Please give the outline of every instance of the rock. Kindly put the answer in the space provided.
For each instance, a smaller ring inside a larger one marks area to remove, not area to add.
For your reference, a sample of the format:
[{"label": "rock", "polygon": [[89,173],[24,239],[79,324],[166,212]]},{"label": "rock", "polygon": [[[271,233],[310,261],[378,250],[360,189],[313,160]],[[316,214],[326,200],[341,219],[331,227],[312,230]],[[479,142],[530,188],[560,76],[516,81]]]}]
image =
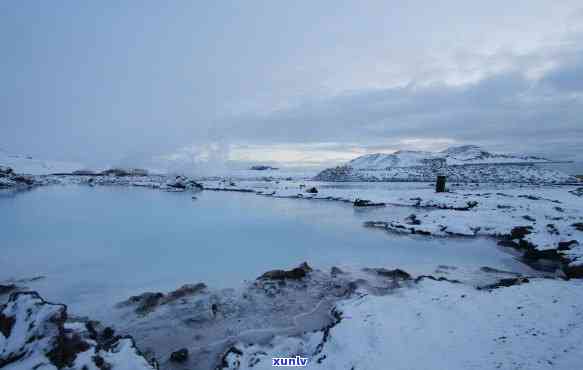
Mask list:
[{"label": "rock", "polygon": [[28,186],[34,185],[35,183],[34,179],[32,177],[19,175],[13,177],[12,180],[18,183],[24,184]]},{"label": "rock", "polygon": [[317,194],[318,192],[317,188],[316,187],[312,187],[307,189],[304,191],[307,193]]},{"label": "rock", "polygon": [[164,296],[164,294],[160,292],[152,293],[154,292],[146,292],[137,296],[133,296],[123,303],[130,304],[137,304],[135,311],[139,314],[146,314],[154,310],[155,307],[157,307]]},{"label": "rock", "polygon": [[383,203],[376,203],[372,202],[369,200],[364,200],[356,198],[352,205],[355,207],[367,207],[380,206],[384,206],[387,204]]},{"label": "rock", "polygon": [[396,269],[390,270],[383,268],[364,268],[363,271],[376,274],[384,277],[388,277],[394,279],[410,280],[412,276],[408,273],[400,269]]},{"label": "rock", "polygon": [[583,222],[578,222],[580,223],[575,223],[570,226],[574,227],[576,230],[580,231],[583,231]]},{"label": "rock", "polygon": [[524,237],[532,232],[532,226],[517,226],[512,229],[510,233],[510,239],[523,239]]},{"label": "rock", "polygon": [[519,275],[521,274],[509,271],[501,270],[495,268],[487,267],[489,266],[484,266],[480,268],[480,271],[488,273],[511,274],[509,275]]},{"label": "rock", "polygon": [[515,278],[508,278],[500,279],[498,282],[491,284],[483,286],[477,287],[478,290],[489,290],[496,289],[504,287],[510,287],[510,286],[523,284],[529,282],[529,279],[524,277],[517,277]]},{"label": "rock", "polygon": [[421,223],[421,221],[419,220],[415,214],[411,214],[405,218],[405,223],[412,225],[420,225]]},{"label": "rock", "polygon": [[460,281],[456,279],[449,279],[444,277],[440,277],[436,278],[435,276],[429,275],[422,275],[415,278],[414,282],[417,283],[425,279],[434,280],[432,281],[448,282],[454,284],[461,284],[461,281]]},{"label": "rock", "polygon": [[146,315],[154,310],[159,306],[171,303],[179,299],[199,293],[204,292],[207,287],[204,283],[198,283],[196,284],[186,284],[176,290],[166,294],[159,292],[146,292],[136,296],[132,296],[127,300],[118,304],[117,306],[121,307],[129,305],[136,305],[135,312],[139,315]]},{"label": "rock", "polygon": [[575,245],[579,245],[579,242],[576,240],[572,240],[568,241],[562,241],[558,243],[558,247],[557,250],[562,251],[571,249],[571,246]]},{"label": "rock", "polygon": [[572,278],[583,279],[583,265],[571,265],[567,266],[563,269],[565,273],[568,278]]},{"label": "rock", "polygon": [[103,331],[102,334],[102,338],[105,340],[109,340],[113,338],[115,334],[115,330],[114,329],[110,327],[106,327]]},{"label": "rock", "polygon": [[273,270],[266,272],[257,279],[262,280],[268,279],[272,280],[286,280],[284,279],[298,280],[306,277],[307,273],[311,272],[312,268],[305,262],[299,266],[293,269],[289,270]]},{"label": "rock", "polygon": [[14,174],[13,169],[9,167],[0,165],[0,176],[8,176]]},{"label": "rock", "polygon": [[196,294],[205,291],[207,288],[206,284],[202,283],[195,284],[186,284],[182,286],[176,290],[171,292],[162,299],[162,304],[168,303],[184,297]]},{"label": "rock", "polygon": [[344,274],[344,271],[339,268],[335,266],[334,265],[331,269],[330,274],[334,277],[338,275]]},{"label": "rock", "polygon": [[[0,341],[0,368],[7,366],[17,369],[63,368],[80,369],[112,369],[111,365],[103,359],[136,370],[154,370],[141,354],[130,337],[115,339],[107,345],[87,338],[87,331],[69,328],[65,324],[68,318],[66,305],[49,303],[44,300],[35,292],[19,292],[12,294],[7,304],[0,307],[0,331],[3,337]],[[82,353],[89,355],[77,356]]]},{"label": "rock", "polygon": [[0,295],[4,295],[13,292],[17,288],[15,284],[1,285],[0,283]]},{"label": "rock", "polygon": [[278,168],[264,165],[255,165],[251,167],[250,166],[250,170],[258,171],[273,170],[278,170]]},{"label": "rock", "polygon": [[174,352],[170,355],[170,361],[174,362],[181,363],[185,362],[188,358],[189,353],[187,348],[183,348]]},{"label": "rock", "polygon": [[183,190],[203,190],[203,186],[195,181],[189,178],[182,176],[176,176],[174,180],[172,181],[167,182],[167,186],[171,188]]}]

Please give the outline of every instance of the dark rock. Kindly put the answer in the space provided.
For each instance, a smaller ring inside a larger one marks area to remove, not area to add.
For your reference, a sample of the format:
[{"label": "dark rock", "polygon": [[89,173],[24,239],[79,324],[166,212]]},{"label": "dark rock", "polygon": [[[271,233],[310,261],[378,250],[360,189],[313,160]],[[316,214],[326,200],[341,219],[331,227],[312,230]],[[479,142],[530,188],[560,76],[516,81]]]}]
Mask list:
[{"label": "dark rock", "polygon": [[547,232],[548,232],[553,235],[559,235],[559,232],[554,224],[546,224]]},{"label": "dark rock", "polygon": [[524,215],[523,218],[524,219],[528,221],[534,222],[537,220],[532,217],[528,215]]},{"label": "dark rock", "polygon": [[496,243],[500,246],[513,248],[518,249],[519,249],[519,244],[511,240],[508,240],[504,239],[499,241]]},{"label": "dark rock", "polygon": [[54,347],[52,351],[48,352],[46,355],[55,366],[60,369],[66,367],[72,367],[74,361],[78,353],[87,351],[91,346],[86,342],[76,333],[69,336],[65,335],[57,340],[58,345]]},{"label": "dark rock", "polygon": [[461,281],[460,281],[456,279],[450,279],[443,277],[439,277],[437,278],[431,275],[422,275],[415,278],[414,282],[417,283],[425,279],[427,279],[435,281],[443,281],[455,284],[461,284]]},{"label": "dark rock", "polygon": [[583,222],[578,222],[580,223],[575,223],[570,226],[574,227],[576,230],[580,231],[583,231]]},{"label": "dark rock", "polygon": [[282,280],[286,279],[297,280],[304,278],[308,273],[312,271],[312,268],[305,262],[299,266],[293,269],[289,270],[272,270],[265,273],[258,278],[258,279],[262,280],[266,279],[277,280]]},{"label": "dark rock", "polygon": [[4,314],[0,313],[0,333],[2,333],[6,339],[7,338],[11,335],[11,333],[12,329],[15,322],[15,318],[13,317],[5,316]]},{"label": "dark rock", "polygon": [[536,250],[538,249],[530,248],[524,253],[523,258],[528,261],[535,261],[543,259],[553,261],[562,262],[564,258],[559,254],[556,249]]},{"label": "dark rock", "polygon": [[420,225],[421,223],[421,221],[417,218],[416,214],[411,214],[405,218],[405,222],[408,224],[413,225]]},{"label": "dark rock", "polygon": [[532,226],[517,226],[512,229],[510,233],[510,239],[523,239],[524,237],[532,232]]},{"label": "dark rock", "polygon": [[255,165],[251,167],[250,166],[250,170],[258,171],[273,170],[278,170],[278,168],[264,165]]},{"label": "dark rock", "polygon": [[138,304],[135,310],[137,314],[146,314],[152,311],[156,307],[158,306],[161,300],[164,296],[164,294],[159,292],[154,293],[152,292],[146,292],[137,296],[133,296],[129,298],[127,302],[134,304]]},{"label": "dark rock", "polygon": [[14,174],[14,172],[12,168],[5,166],[0,165],[0,177],[2,177]]},{"label": "dark rock", "polygon": [[383,203],[375,203],[368,200],[358,199],[358,198],[353,202],[353,206],[356,207],[367,207],[384,206],[387,204]]},{"label": "dark rock", "polygon": [[110,327],[106,327],[103,331],[102,333],[102,337],[104,340],[108,340],[113,338],[115,334],[115,330],[114,329]]},{"label": "dark rock", "polygon": [[189,354],[188,349],[184,348],[181,349],[174,352],[170,355],[170,361],[175,362],[181,363],[185,362],[188,358]]},{"label": "dark rock", "polygon": [[16,291],[17,286],[13,284],[3,285],[0,284],[0,295],[2,295],[13,292],[15,289]]},{"label": "dark rock", "polygon": [[33,178],[26,176],[19,175],[12,178],[12,180],[16,181],[16,182],[24,184],[29,186],[34,185],[35,182]]},{"label": "dark rock", "polygon": [[186,190],[203,190],[203,186],[195,181],[186,177],[182,176],[176,176],[174,180],[170,182],[167,183],[167,186],[175,189]]},{"label": "dark rock", "polygon": [[387,277],[394,279],[410,280],[412,276],[408,273],[400,269],[396,269],[390,270],[383,268],[365,268],[364,271],[371,273],[375,273],[380,276]]},{"label": "dark rock", "polygon": [[576,265],[574,266],[571,265],[567,266],[563,269],[565,273],[568,278],[572,278],[583,279],[583,265]]},{"label": "dark rock", "polygon": [[100,355],[96,355],[92,357],[92,359],[97,368],[101,370],[109,370],[111,369],[111,365],[104,360],[103,357],[99,356]]},{"label": "dark rock", "polygon": [[485,266],[480,268],[480,271],[488,273],[497,273],[504,274],[519,275],[521,274],[517,273],[509,271],[501,270],[495,268],[487,267],[489,266]]},{"label": "dark rock", "polygon": [[170,302],[184,297],[196,294],[203,291],[207,288],[206,284],[202,283],[195,284],[186,284],[182,286],[176,290],[171,292],[163,298],[164,303]]},{"label": "dark rock", "polygon": [[562,241],[558,243],[558,247],[557,250],[562,251],[571,249],[571,246],[575,245],[579,245],[579,242],[576,240],[572,240],[568,241]]},{"label": "dark rock", "polygon": [[489,290],[496,289],[504,287],[508,287],[516,285],[524,284],[529,282],[529,279],[524,277],[517,277],[515,278],[510,278],[500,279],[498,282],[491,284],[483,286],[477,287],[478,290]]},{"label": "dark rock", "polygon": [[307,193],[317,194],[318,192],[317,188],[316,187],[312,187],[307,189],[304,191]]}]

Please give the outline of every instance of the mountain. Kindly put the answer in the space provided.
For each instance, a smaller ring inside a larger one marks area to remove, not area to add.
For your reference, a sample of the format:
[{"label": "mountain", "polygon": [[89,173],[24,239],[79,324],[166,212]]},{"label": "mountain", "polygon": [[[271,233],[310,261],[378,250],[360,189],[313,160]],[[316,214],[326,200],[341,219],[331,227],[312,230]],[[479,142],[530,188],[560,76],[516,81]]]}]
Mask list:
[{"label": "mountain", "polygon": [[415,151],[398,151],[392,154],[385,154],[381,153],[364,155],[348,162],[347,166],[357,169],[384,169],[398,167],[428,166],[441,164],[444,159],[448,165],[485,164],[500,164],[519,163],[517,164],[531,163],[552,162],[548,159],[532,156],[491,153],[476,145],[464,145],[451,147],[439,152]]},{"label": "mountain", "polygon": [[414,151],[398,151],[392,154],[385,154],[381,153],[365,155],[352,160],[342,166],[327,169],[319,173],[314,179],[318,181],[434,181],[438,173],[445,172],[452,182],[505,182],[528,183],[565,183],[578,182],[575,178],[562,172],[534,165],[554,162],[545,158],[523,155],[493,153],[475,145],[453,146],[440,152]]}]

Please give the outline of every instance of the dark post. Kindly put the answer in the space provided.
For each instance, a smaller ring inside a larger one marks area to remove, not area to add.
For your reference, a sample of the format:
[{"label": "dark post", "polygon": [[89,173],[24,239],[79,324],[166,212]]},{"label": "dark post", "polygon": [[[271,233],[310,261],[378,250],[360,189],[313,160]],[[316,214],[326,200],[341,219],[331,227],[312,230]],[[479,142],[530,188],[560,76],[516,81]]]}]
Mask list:
[{"label": "dark post", "polygon": [[439,175],[437,176],[436,187],[436,192],[440,193],[441,192],[445,192],[446,190],[446,176],[444,175]]}]

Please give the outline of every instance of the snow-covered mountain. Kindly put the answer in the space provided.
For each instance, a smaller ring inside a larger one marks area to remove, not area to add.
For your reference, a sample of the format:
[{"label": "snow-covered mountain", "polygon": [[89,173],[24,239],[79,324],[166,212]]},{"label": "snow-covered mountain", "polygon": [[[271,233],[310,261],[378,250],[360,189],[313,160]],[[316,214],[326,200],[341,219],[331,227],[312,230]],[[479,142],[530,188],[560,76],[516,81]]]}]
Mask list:
[{"label": "snow-covered mountain", "polygon": [[481,164],[517,163],[521,164],[526,163],[532,163],[551,162],[547,159],[533,156],[491,153],[476,145],[464,145],[451,147],[439,152],[415,151],[398,151],[392,154],[384,154],[382,153],[363,155],[351,161],[346,165],[356,169],[383,169],[399,167],[428,166],[438,164],[445,160],[448,165]]},{"label": "snow-covered mountain", "polygon": [[0,165],[12,168],[14,172],[21,174],[39,175],[66,172],[68,173],[85,168],[82,164],[71,162],[54,161],[38,159],[25,155],[11,154],[0,148]]},{"label": "snow-covered mountain", "polygon": [[370,154],[359,157],[341,166],[324,170],[314,178],[319,181],[434,181],[437,175],[445,171],[447,175],[452,181],[461,182],[505,182],[528,183],[569,183],[578,181],[573,177],[556,170],[534,165],[544,163],[554,163],[550,160],[533,156],[492,153],[474,145],[463,145],[449,148],[439,152],[413,151],[398,151],[392,154]]}]

